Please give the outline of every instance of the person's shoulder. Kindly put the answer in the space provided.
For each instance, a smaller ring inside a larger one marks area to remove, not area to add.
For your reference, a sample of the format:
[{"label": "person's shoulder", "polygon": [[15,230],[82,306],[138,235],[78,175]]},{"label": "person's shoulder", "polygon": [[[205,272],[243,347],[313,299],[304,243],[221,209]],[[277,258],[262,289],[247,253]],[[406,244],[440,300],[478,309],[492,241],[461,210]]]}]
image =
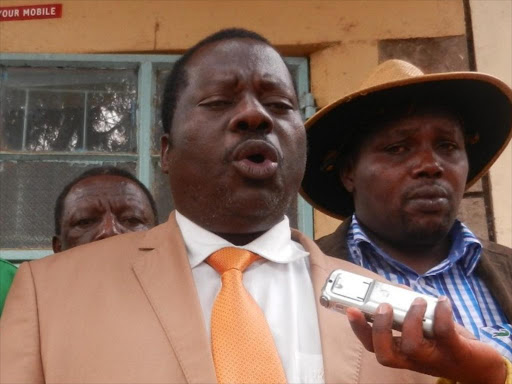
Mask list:
[{"label": "person's shoulder", "polygon": [[13,278],[17,271],[17,267],[9,262],[5,260],[0,258],[0,274],[1,278],[6,280],[7,281],[12,281]]},{"label": "person's shoulder", "polygon": [[[165,223],[147,231],[135,232],[119,235],[80,246],[36,260],[21,265],[17,275],[22,274],[23,278],[31,280],[38,292],[40,302],[48,303],[53,302],[53,296],[58,295],[64,291],[69,295],[74,295],[78,297],[82,293],[99,282],[103,288],[118,289],[134,278],[134,267],[140,259],[151,253],[153,249],[158,247],[159,241],[166,235],[160,232],[166,232]],[[153,247],[148,247],[148,244],[153,244]]]},{"label": "person's shoulder", "polygon": [[344,258],[343,255],[346,251],[346,237],[347,233],[350,223],[350,218],[341,223],[333,233],[327,235],[320,238],[315,241],[319,247],[325,254],[333,256],[339,258]]},{"label": "person's shoulder", "polygon": [[320,246],[327,244],[328,244],[339,241],[339,236],[337,236],[337,233],[336,233],[339,228],[338,226],[337,230],[329,234],[323,236],[315,240],[316,243]]},{"label": "person's shoulder", "polygon": [[145,248],[146,238],[157,236],[162,230],[162,224],[148,231],[132,232],[115,236],[86,244],[30,262],[31,269],[36,272],[47,271],[52,271],[52,273],[68,273],[78,270],[82,271],[93,270],[99,274],[103,270],[121,270],[123,266],[129,266],[134,260],[141,248]]},{"label": "person's shoulder", "polygon": [[0,269],[5,270],[15,270],[17,269],[16,266],[4,259],[0,258]]},{"label": "person's shoulder", "polygon": [[506,257],[508,258],[512,258],[512,248],[493,242],[487,240],[479,239],[482,245],[485,254],[486,253],[493,254],[493,255]]},{"label": "person's shoulder", "polygon": [[496,243],[487,240],[479,239],[482,245],[481,263],[480,263],[483,268],[493,268],[499,270],[512,270],[512,249],[506,246]]},{"label": "person's shoulder", "polygon": [[337,231],[332,233],[315,240],[319,247],[324,253],[329,254],[337,254],[337,250],[342,246],[342,242],[344,241],[344,237],[338,235]]}]

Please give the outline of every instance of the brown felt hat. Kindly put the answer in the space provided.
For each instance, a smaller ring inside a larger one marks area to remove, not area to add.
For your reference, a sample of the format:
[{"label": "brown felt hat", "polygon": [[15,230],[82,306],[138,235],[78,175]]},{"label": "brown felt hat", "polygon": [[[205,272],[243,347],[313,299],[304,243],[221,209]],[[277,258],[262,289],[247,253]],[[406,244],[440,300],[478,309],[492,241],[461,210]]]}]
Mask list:
[{"label": "brown felt hat", "polygon": [[508,85],[493,76],[476,72],[456,72],[425,74],[418,68],[407,62],[399,60],[388,60],[378,66],[358,90],[324,107],[306,122],[309,149],[305,175],[302,183],[301,194],[310,204],[320,211],[336,218],[344,219],[353,213],[353,204],[351,195],[344,187],[339,176],[340,156],[350,148],[354,138],[366,121],[377,121],[404,106],[412,103],[419,105],[423,103],[442,107],[456,112],[461,120],[465,134],[469,138],[466,147],[469,163],[469,169],[466,189],[484,175],[506,147],[512,136],[512,91]]}]

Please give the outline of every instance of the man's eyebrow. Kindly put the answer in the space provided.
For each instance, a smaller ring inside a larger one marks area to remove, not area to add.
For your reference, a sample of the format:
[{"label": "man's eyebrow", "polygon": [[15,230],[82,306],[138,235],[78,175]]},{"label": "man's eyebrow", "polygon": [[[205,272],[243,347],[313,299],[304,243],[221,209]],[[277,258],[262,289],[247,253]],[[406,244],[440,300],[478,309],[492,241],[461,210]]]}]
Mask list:
[{"label": "man's eyebrow", "polygon": [[86,216],[90,214],[95,214],[101,211],[98,207],[92,207],[84,208],[86,207],[81,207],[76,209],[75,209],[68,214],[67,218],[70,220],[75,220],[84,216]]},{"label": "man's eyebrow", "polygon": [[409,126],[405,127],[401,127],[397,128],[398,127],[393,127],[386,129],[380,131],[383,136],[383,137],[390,136],[405,136],[409,135],[413,133],[419,129],[419,127],[415,126]]},{"label": "man's eyebrow", "polygon": [[274,89],[278,88],[283,89],[293,89],[293,84],[291,84],[287,81],[284,80],[280,77],[276,76],[272,74],[266,74],[260,78],[260,84],[266,89]]},{"label": "man's eyebrow", "polygon": [[210,86],[214,87],[219,85],[222,86],[236,86],[236,85],[240,80],[240,76],[237,75],[232,73],[228,73],[216,72],[216,73],[212,75],[213,76],[207,78],[206,87]]},{"label": "man's eyebrow", "polygon": [[[396,128],[392,128],[384,131],[385,135],[400,136],[406,136],[414,133],[421,128],[415,125],[410,125],[412,126],[408,126]],[[441,133],[446,134],[455,134],[455,136],[459,130],[455,125],[449,127],[443,126],[438,127]]]},{"label": "man's eyebrow", "polygon": [[449,126],[443,126],[438,128],[444,133],[450,133],[457,134],[459,131],[461,134],[463,133],[461,124],[459,123],[455,123]]},{"label": "man's eyebrow", "polygon": [[260,89],[264,92],[277,93],[275,94],[279,96],[288,98],[294,105],[298,106],[298,99],[294,85],[280,79],[270,79],[262,79],[259,85]]}]

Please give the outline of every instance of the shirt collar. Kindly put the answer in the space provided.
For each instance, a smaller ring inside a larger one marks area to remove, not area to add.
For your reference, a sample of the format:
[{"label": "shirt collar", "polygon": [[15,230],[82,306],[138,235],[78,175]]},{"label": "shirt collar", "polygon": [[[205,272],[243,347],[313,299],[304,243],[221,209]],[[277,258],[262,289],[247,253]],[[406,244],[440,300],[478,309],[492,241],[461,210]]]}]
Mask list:
[{"label": "shirt collar", "polygon": [[[445,271],[450,268],[459,261],[466,275],[470,275],[474,270],[480,259],[482,246],[474,234],[462,223],[458,220],[456,220],[449,234],[452,240],[452,245],[448,257],[439,264],[424,274],[430,275]],[[375,253],[376,253],[389,264],[402,271],[409,273],[414,272],[410,268],[394,259],[377,246],[366,234],[357,219],[355,214],[353,214],[348,232],[347,240],[351,255],[354,262],[359,265],[363,265],[362,259],[367,251],[364,247],[368,247]]]},{"label": "shirt collar", "polygon": [[479,261],[481,256],[482,245],[475,235],[463,223],[458,220],[456,220],[450,232],[450,236],[452,237],[452,246],[448,258],[451,264],[461,261],[464,270],[467,275],[471,274]]},{"label": "shirt collar", "polygon": [[292,241],[288,218],[284,216],[283,220],[256,239],[250,243],[243,246],[236,246],[217,235],[199,226],[176,210],[176,220],[182,233],[187,250],[191,267],[194,268],[204,261],[212,253],[222,248],[229,247],[235,247],[248,250],[259,255],[268,260],[278,263],[288,263],[305,257],[310,254],[304,250],[300,244]]}]

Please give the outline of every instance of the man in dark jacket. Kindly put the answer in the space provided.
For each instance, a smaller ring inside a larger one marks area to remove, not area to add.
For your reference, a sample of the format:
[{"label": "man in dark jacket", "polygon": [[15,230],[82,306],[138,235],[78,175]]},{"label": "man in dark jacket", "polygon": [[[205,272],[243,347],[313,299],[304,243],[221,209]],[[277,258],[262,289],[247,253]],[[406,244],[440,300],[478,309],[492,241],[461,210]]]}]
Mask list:
[{"label": "man in dark jacket", "polygon": [[318,209],[337,218],[347,218],[335,232],[318,240],[319,247],[327,254],[350,261],[373,271],[396,283],[407,285],[418,292],[435,296],[448,296],[452,302],[455,320],[469,330],[479,339],[491,345],[507,358],[512,360],[512,285],[509,280],[512,273],[512,249],[480,240],[463,224],[455,218],[464,192],[486,172],[506,146],[511,136],[512,90],[498,79],[479,73],[450,73],[426,75],[409,63],[397,60],[390,60],[380,65],[360,90],[327,106],[307,123],[310,149],[306,174],[302,187],[304,196]]}]

